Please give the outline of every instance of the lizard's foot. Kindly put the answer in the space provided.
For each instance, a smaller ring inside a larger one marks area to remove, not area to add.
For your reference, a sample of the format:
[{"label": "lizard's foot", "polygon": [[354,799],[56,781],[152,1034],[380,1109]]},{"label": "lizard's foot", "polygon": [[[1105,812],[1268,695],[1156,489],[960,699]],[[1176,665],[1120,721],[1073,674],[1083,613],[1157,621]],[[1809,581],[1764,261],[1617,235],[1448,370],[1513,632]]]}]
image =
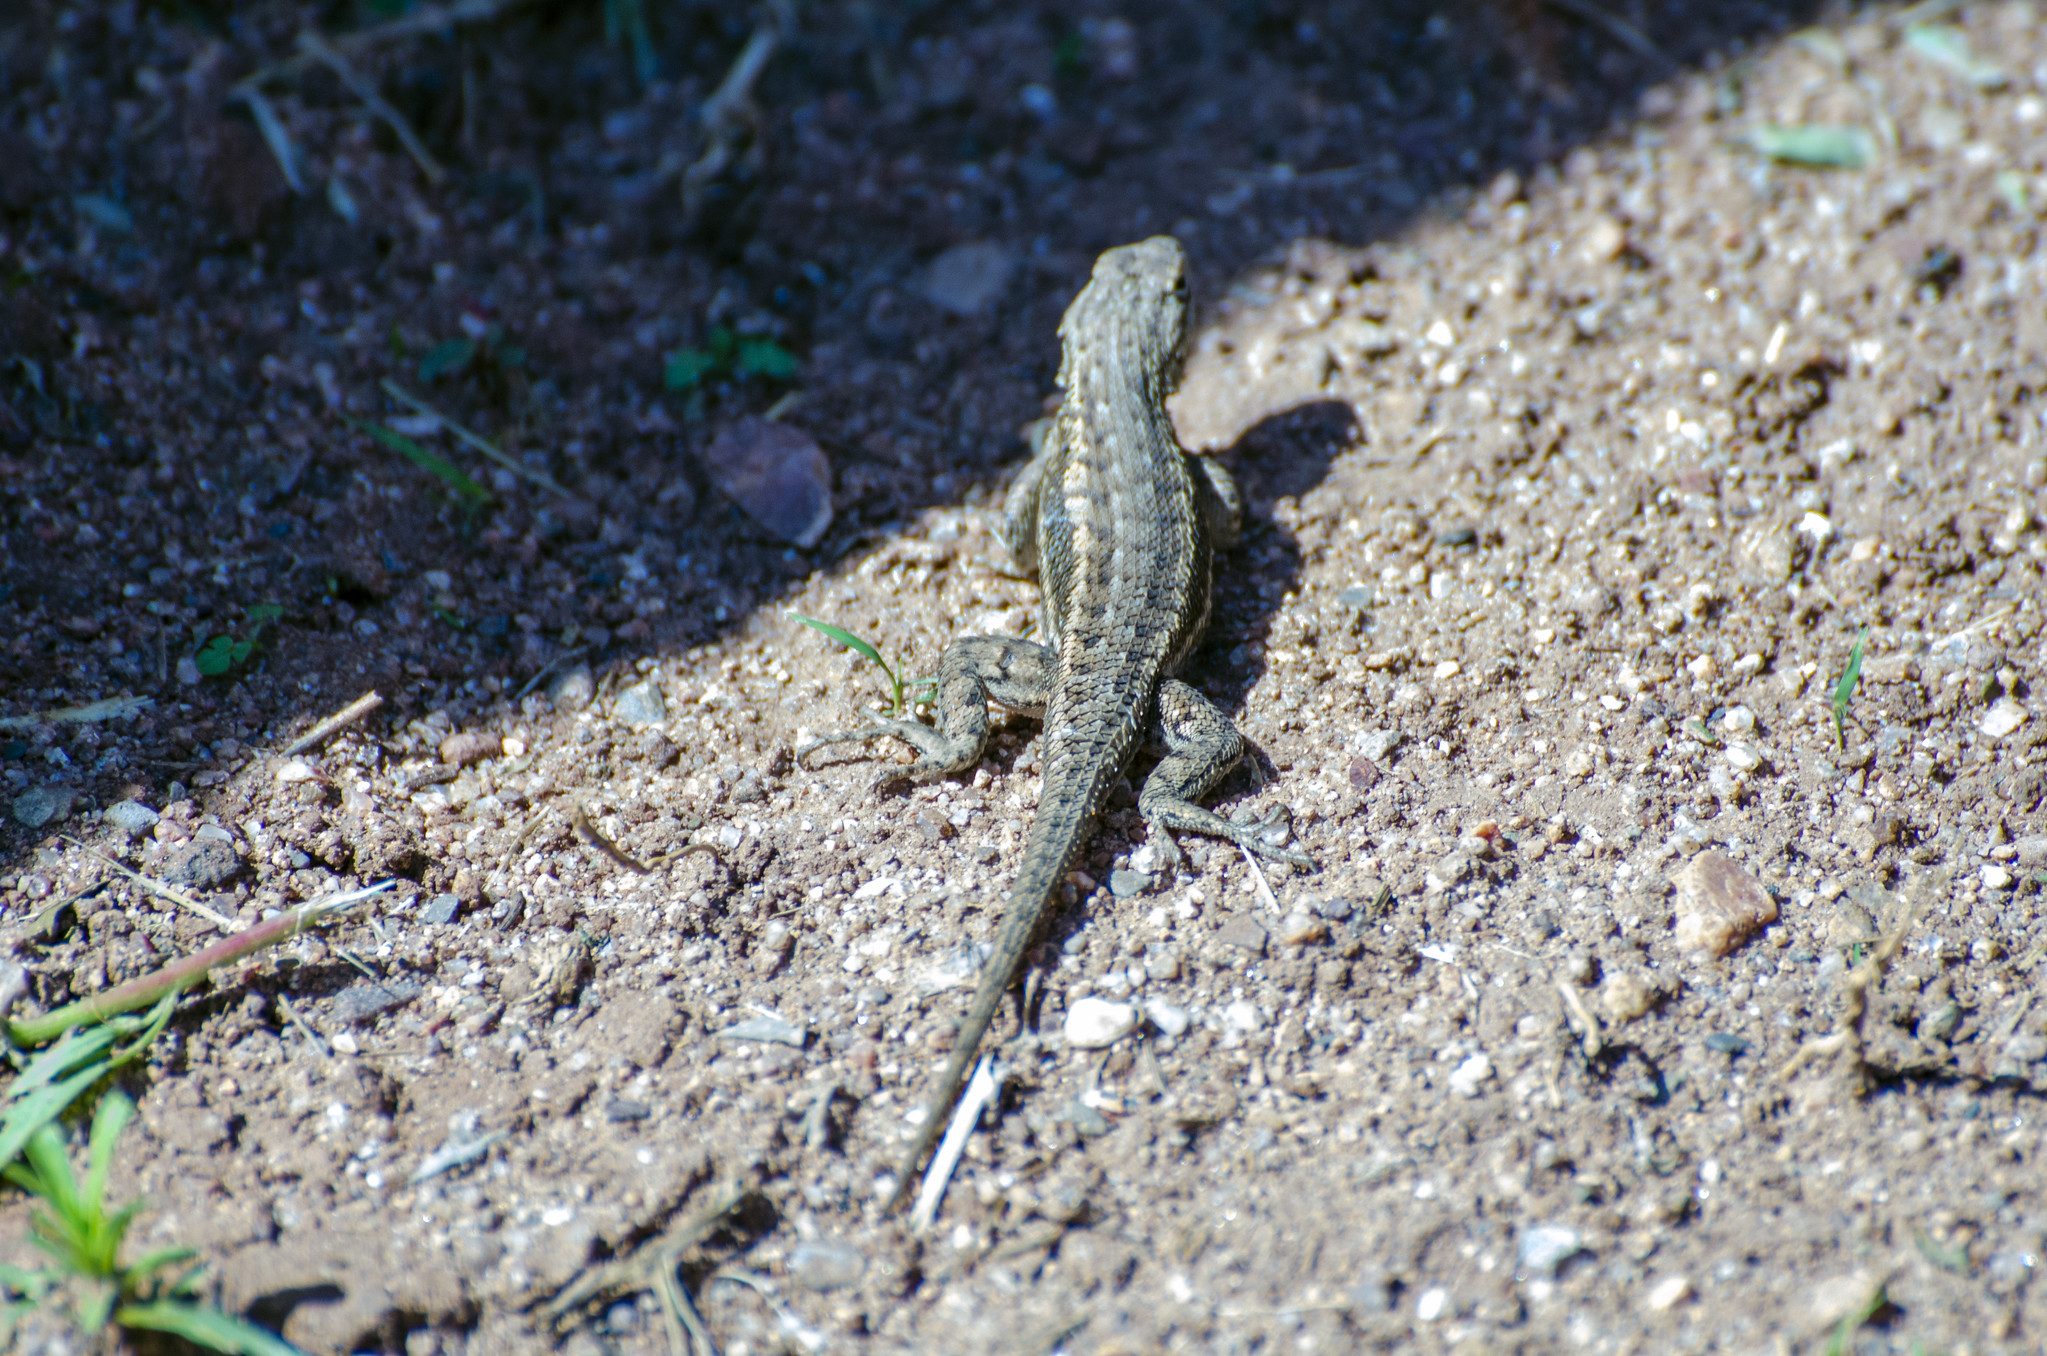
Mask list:
[{"label": "lizard's foot", "polygon": [[913,765],[889,767],[878,774],[872,785],[877,793],[901,782],[929,782],[956,775],[973,765],[980,758],[979,740],[956,740],[933,728],[914,721],[885,720],[860,730],[821,736],[796,750],[794,756],[799,762],[809,753],[827,745],[885,737],[894,737],[912,745],[922,755]]},{"label": "lizard's foot", "polygon": [[794,760],[800,764],[810,753],[827,746],[841,743],[862,741],[895,733],[893,729],[882,724],[856,731],[837,733],[821,736],[797,748],[793,754]]},{"label": "lizard's foot", "polygon": [[1313,858],[1301,851],[1283,846],[1291,833],[1291,813],[1285,805],[1275,805],[1262,821],[1241,828],[1240,836],[1233,834],[1233,839],[1256,855],[1271,860],[1283,861],[1310,870],[1319,869]]},{"label": "lizard's foot", "polygon": [[1163,823],[1153,822],[1148,825],[1147,843],[1152,849],[1155,873],[1167,879],[1177,874],[1185,861],[1184,854],[1173,837],[1171,832]]}]

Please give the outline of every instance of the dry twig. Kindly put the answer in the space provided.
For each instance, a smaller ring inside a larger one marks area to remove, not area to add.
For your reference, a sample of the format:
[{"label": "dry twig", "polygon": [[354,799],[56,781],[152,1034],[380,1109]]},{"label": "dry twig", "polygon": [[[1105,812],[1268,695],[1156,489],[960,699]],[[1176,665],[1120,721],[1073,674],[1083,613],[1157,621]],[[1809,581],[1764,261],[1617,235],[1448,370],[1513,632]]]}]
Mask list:
[{"label": "dry twig", "polygon": [[704,1206],[625,1257],[606,1263],[569,1285],[544,1307],[548,1321],[559,1326],[568,1315],[599,1296],[652,1290],[661,1297],[668,1317],[671,1351],[682,1356],[690,1349],[684,1342],[682,1329],[686,1329],[698,1352],[714,1356],[715,1349],[675,1275],[684,1253],[710,1235],[753,1188],[742,1180],[732,1180],[718,1186]]},{"label": "dry twig", "polygon": [[65,840],[161,897],[165,898],[212,922],[224,932],[233,933],[240,928],[239,922],[195,900],[185,893],[168,884],[142,874],[80,841],[66,836]]},{"label": "dry twig", "polygon": [[376,690],[371,690],[317,724],[282,750],[284,756],[293,756],[318,745],[337,732],[379,708],[384,703],[381,696]]},{"label": "dry twig", "polygon": [[692,843],[655,858],[649,863],[643,864],[617,846],[592,823],[583,805],[577,803],[571,807],[571,824],[577,836],[622,867],[637,874],[650,874],[693,852],[706,853],[723,863],[723,858],[715,848],[708,844]]},{"label": "dry twig", "polygon": [[741,155],[741,146],[752,140],[745,157],[757,165],[764,153],[759,130],[760,114],[752,99],[752,90],[794,17],[786,0],[773,0],[717,90],[703,104],[699,114],[706,146],[699,158],[682,175],[682,202],[685,230],[698,224],[706,191]]},{"label": "dry twig", "polygon": [[331,70],[370,112],[385,123],[432,183],[439,184],[446,178],[446,171],[437,161],[402,114],[379,94],[375,85],[358,73],[342,54],[309,28],[301,32],[298,39],[300,49],[315,61]]},{"label": "dry twig", "polygon": [[1833,1033],[1804,1041],[1780,1070],[1779,1078],[1786,1081],[1807,1064],[1836,1058],[1844,1051],[1850,1052],[1846,1068],[1858,1096],[1868,1089],[1872,1073],[1865,1056],[1864,1027],[1868,1011],[1870,991],[1878,987],[1889,964],[1900,949],[1918,914],[1916,897],[1906,904],[1894,926],[1882,936],[1861,963],[1843,974],[1840,1010]]},{"label": "dry twig", "polygon": [[563,486],[546,473],[527,466],[511,456],[495,444],[458,423],[431,404],[410,393],[386,377],[380,384],[386,394],[420,414],[432,418],[467,445],[494,461],[507,470],[537,486],[561,497],[581,502],[588,502]]}]

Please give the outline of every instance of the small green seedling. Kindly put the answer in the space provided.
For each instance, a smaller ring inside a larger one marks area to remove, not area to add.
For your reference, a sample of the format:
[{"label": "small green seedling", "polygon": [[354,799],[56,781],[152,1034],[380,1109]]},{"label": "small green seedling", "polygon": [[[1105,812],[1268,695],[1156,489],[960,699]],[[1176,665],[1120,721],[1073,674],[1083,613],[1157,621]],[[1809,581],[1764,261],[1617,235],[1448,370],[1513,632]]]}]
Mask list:
[{"label": "small green seedling", "polygon": [[1865,1301],[1841,1320],[1824,1349],[1825,1356],[1850,1356],[1853,1350],[1855,1331],[1881,1314],[1891,1305],[1885,1286],[1879,1285]]},{"label": "small green seedling", "polygon": [[1702,719],[1694,718],[1686,722],[1684,729],[1690,737],[1710,747],[1719,747],[1722,743],[1721,738],[1712,731]]},{"label": "small green seedling", "polygon": [[489,491],[459,468],[424,447],[415,440],[384,426],[343,416],[351,426],[440,479],[452,494],[472,511],[490,505],[491,497]]},{"label": "small green seedling", "polygon": [[1756,128],[1750,135],[1750,143],[1756,151],[1777,162],[1815,168],[1862,169],[1875,158],[1875,145],[1869,134],[1859,126],[1812,124],[1787,126],[1767,125]]},{"label": "small green seedling", "polygon": [[936,690],[936,679],[905,680],[883,660],[876,648],[864,640],[837,626],[803,616],[793,611],[787,613],[790,619],[812,628],[862,655],[880,667],[889,680],[892,697],[892,716],[899,719],[905,715],[905,691],[911,689]]},{"label": "small green seedling", "polygon": [[667,355],[664,382],[670,391],[690,391],[717,377],[758,378],[781,383],[794,379],[800,371],[800,360],[773,340],[755,336],[738,336],[726,326],[713,326],[708,333],[703,347],[679,349]]},{"label": "small green seedling", "polygon": [[194,661],[201,674],[208,677],[219,677],[244,664],[261,649],[261,636],[265,627],[281,619],[284,609],[274,604],[259,604],[246,609],[246,633],[239,637],[223,633],[203,640],[194,655]]},{"label": "small green seedling", "polygon": [[434,345],[421,359],[418,376],[422,383],[431,384],[442,377],[457,375],[475,366],[480,370],[513,371],[524,367],[527,355],[523,347],[506,343],[503,325],[491,324],[480,339],[465,337],[446,340]]},{"label": "small green seedling", "polygon": [[127,1231],[143,1203],[138,1199],[109,1212],[104,1197],[118,1138],[135,1115],[134,1103],[116,1088],[103,1095],[90,1126],[87,1173],[82,1185],[74,1175],[61,1132],[54,1122],[45,1123],[26,1141],[21,1160],[10,1163],[1,1175],[50,1207],[30,1216],[32,1242],[53,1258],[55,1265],[36,1271],[10,1267],[0,1271],[0,1288],[9,1292],[9,1317],[67,1291],[70,1295],[73,1321],[87,1334],[97,1334],[108,1326],[173,1334],[201,1347],[238,1356],[296,1356],[295,1349],[267,1331],[198,1302],[194,1293],[200,1268],[188,1268],[171,1280],[167,1271],[192,1258],[192,1249],[160,1248],[124,1266],[120,1258]]},{"label": "small green seedling", "polygon": [[1845,720],[1848,706],[1858,684],[1861,671],[1868,628],[1865,626],[1857,637],[1845,668],[1832,696],[1832,710],[1837,736],[1837,748],[1845,748]]}]

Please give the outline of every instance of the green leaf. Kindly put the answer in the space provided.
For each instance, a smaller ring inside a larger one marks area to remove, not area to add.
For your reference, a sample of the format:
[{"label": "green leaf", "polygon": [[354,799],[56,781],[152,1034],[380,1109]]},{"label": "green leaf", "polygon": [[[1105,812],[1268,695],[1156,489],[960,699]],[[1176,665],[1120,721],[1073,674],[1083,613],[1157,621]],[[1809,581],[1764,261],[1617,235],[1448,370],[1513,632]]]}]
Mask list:
[{"label": "green leaf", "polygon": [[247,609],[247,617],[250,623],[259,627],[280,620],[284,615],[284,607],[274,604],[259,604],[251,606]]},{"label": "green leaf", "polygon": [[457,467],[431,452],[412,439],[383,426],[369,423],[344,416],[345,421],[361,432],[441,479],[454,493],[478,506],[489,504],[492,498],[487,490]]},{"label": "green leaf", "polygon": [[508,345],[494,349],[494,359],[498,366],[507,369],[516,369],[525,366],[527,355],[524,347]]},{"label": "green leaf", "polygon": [[234,1356],[301,1356],[297,1349],[266,1330],[208,1307],[171,1300],[159,1300],[146,1304],[122,1306],[112,1317],[119,1326],[169,1333],[208,1349]]},{"label": "green leaf", "polygon": [[1849,125],[1810,124],[1789,126],[1765,125],[1755,129],[1750,138],[1751,145],[1760,153],[1778,162],[1813,167],[1859,169],[1869,164],[1876,156],[1873,141],[1863,128]]},{"label": "green leaf", "polygon": [[1833,692],[1832,707],[1837,734],[1837,747],[1845,747],[1845,719],[1849,703],[1857,686],[1862,667],[1865,643],[1869,628],[1865,626],[1858,635],[1843,673]]},{"label": "green leaf", "polygon": [[904,708],[904,683],[871,644],[837,626],[806,617],[791,610],[787,614],[791,619],[814,629],[866,657],[880,667],[890,683],[893,713],[900,718]]},{"label": "green leaf", "polygon": [[119,1137],[135,1115],[135,1106],[131,1099],[117,1088],[106,1092],[95,1110],[89,1139],[88,1168],[84,1194],[84,1204],[87,1211],[97,1216],[103,1211],[106,1181]]},{"label": "green leaf", "polygon": [[475,341],[465,338],[444,340],[430,349],[420,363],[419,378],[424,383],[430,383],[445,375],[457,374],[468,366],[476,355],[477,347]]},{"label": "green leaf", "polygon": [[231,637],[220,635],[211,638],[203,644],[194,656],[195,663],[203,676],[216,677],[226,674],[234,662],[234,643]]},{"label": "green leaf", "polygon": [[1966,33],[1953,25],[1911,25],[1905,32],[1905,43],[1918,54],[1954,73],[1976,88],[1987,90],[2002,88],[2009,81],[2006,72],[1996,64],[1980,60],[1972,53]]},{"label": "green leaf", "polygon": [[739,376],[754,376],[781,381],[792,380],[800,372],[800,362],[795,356],[772,340],[762,339],[741,339],[733,368]]},{"label": "green leaf", "polygon": [[706,336],[706,345],[712,356],[721,364],[731,361],[735,350],[736,338],[732,330],[725,326],[720,325],[711,327]]},{"label": "green leaf", "polygon": [[[108,1062],[94,1062],[68,1077],[13,1099],[0,1121],[0,1164],[12,1165],[39,1132],[49,1126],[79,1096],[112,1069]],[[9,1166],[9,1179],[19,1181],[14,1175],[15,1166]]]},{"label": "green leaf", "polygon": [[1967,1275],[1971,1269],[1966,1242],[1944,1247],[1915,1225],[1911,1231],[1916,1250],[1928,1261],[1944,1270],[1960,1275]]},{"label": "green leaf", "polygon": [[46,1269],[29,1270],[8,1264],[0,1264],[0,1288],[34,1299],[45,1293],[57,1283],[57,1278]]},{"label": "green leaf", "polygon": [[720,367],[720,360],[703,350],[690,348],[668,354],[664,375],[664,384],[668,390],[691,390]]},{"label": "green leaf", "polygon": [[[196,1249],[175,1246],[157,1250],[147,1254],[125,1269],[131,1289],[139,1286],[158,1270],[196,1256]],[[180,1287],[174,1284],[172,1289],[175,1293]],[[194,1268],[195,1273],[201,1268]]]},{"label": "green leaf", "polygon": [[836,626],[790,611],[787,615],[793,620],[811,628],[844,645],[883,667],[884,671],[888,671],[886,665],[874,647],[862,639]]}]

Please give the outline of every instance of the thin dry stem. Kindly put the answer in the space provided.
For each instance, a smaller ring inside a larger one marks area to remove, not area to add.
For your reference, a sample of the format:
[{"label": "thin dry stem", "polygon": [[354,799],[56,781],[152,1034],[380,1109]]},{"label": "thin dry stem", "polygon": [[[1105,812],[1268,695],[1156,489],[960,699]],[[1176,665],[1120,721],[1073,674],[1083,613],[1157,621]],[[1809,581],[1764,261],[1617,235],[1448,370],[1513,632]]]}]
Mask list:
[{"label": "thin dry stem", "polygon": [[239,928],[239,922],[201,903],[172,886],[136,871],[115,859],[78,840],[66,836],[65,840],[151,891],[212,922],[225,932],[233,932]]},{"label": "thin dry stem", "polygon": [[371,690],[317,724],[282,750],[283,756],[294,756],[320,744],[337,732],[379,708],[384,700],[377,691]]}]

